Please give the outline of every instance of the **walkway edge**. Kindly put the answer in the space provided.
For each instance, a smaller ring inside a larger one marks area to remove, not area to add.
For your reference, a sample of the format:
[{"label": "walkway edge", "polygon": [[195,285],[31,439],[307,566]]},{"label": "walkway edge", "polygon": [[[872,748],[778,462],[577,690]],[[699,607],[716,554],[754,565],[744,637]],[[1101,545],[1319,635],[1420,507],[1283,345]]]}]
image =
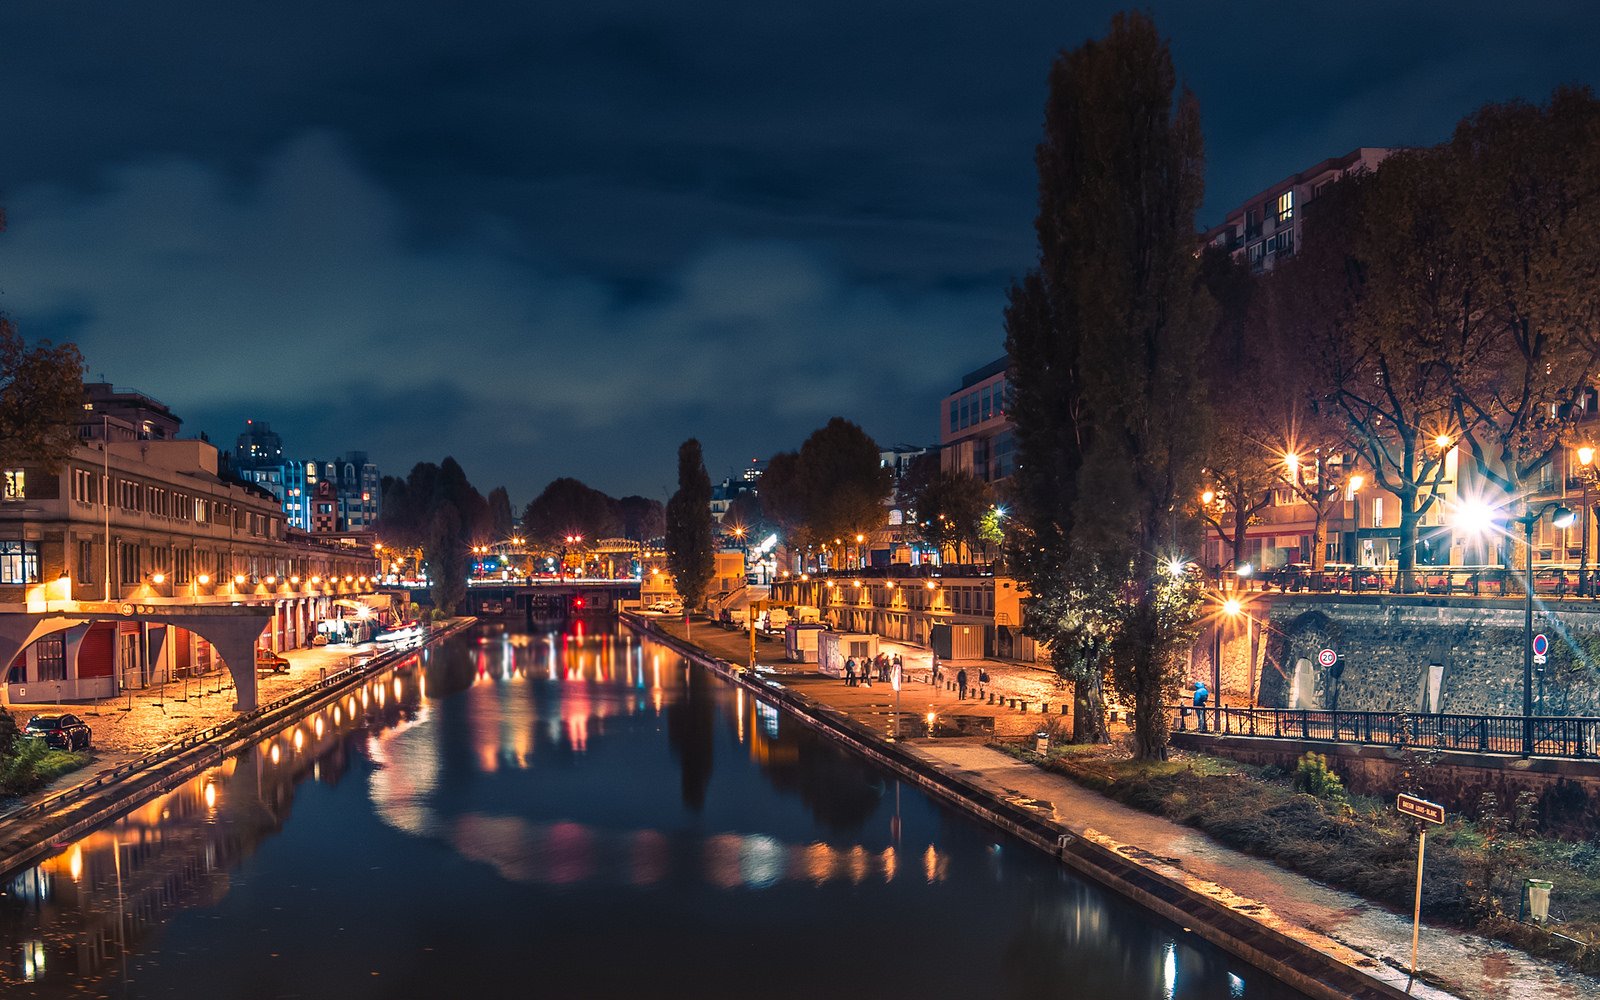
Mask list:
[{"label": "walkway edge", "polygon": [[[250,744],[260,732],[317,709],[341,696],[345,690],[401,660],[478,622],[476,618],[466,615],[429,632],[418,646],[384,652],[344,673],[291,694],[269,712],[251,717],[206,740],[186,738],[145,756],[162,756],[158,762],[129,771],[103,774],[53,795],[46,803],[58,798],[70,800],[57,809],[0,821],[0,880],[56,851],[62,846],[178,785]],[[83,795],[84,790],[100,783],[105,786],[99,794]]]},{"label": "walkway edge", "polygon": [[1371,969],[1338,959],[1337,954],[1358,954],[1336,941],[1306,929],[1306,940],[1297,939],[1221,904],[1181,882],[1052,821],[1006,801],[891,742],[823,704],[762,679],[700,647],[656,628],[649,620],[624,612],[619,616],[625,625],[672,649],[736,685],[780,707],[797,720],[894,771],[931,794],[1061,860],[1076,871],[1182,927],[1311,997],[1327,1000],[1409,997],[1406,975],[1364,955]]}]

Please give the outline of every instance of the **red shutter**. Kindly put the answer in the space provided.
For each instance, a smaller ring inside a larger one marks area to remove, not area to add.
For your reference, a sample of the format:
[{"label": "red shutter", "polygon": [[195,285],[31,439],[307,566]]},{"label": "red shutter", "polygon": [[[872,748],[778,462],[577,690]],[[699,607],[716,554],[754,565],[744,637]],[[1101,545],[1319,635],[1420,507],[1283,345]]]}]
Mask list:
[{"label": "red shutter", "polygon": [[116,622],[95,622],[89,628],[78,650],[77,665],[77,678],[111,677],[113,673],[112,666],[114,629]]}]

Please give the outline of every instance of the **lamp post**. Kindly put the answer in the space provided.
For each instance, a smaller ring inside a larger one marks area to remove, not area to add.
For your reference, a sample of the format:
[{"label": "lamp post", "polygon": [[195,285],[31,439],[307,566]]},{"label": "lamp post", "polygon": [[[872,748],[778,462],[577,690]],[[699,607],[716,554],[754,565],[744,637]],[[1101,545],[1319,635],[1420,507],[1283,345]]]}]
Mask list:
[{"label": "lamp post", "polygon": [[1532,648],[1533,626],[1533,541],[1534,525],[1549,511],[1552,515],[1552,524],[1559,528],[1569,528],[1575,518],[1574,512],[1555,500],[1535,508],[1530,506],[1526,513],[1509,519],[1522,525],[1525,547],[1523,666],[1523,758],[1531,757],[1534,747],[1533,725]]},{"label": "lamp post", "polygon": [[1581,468],[1580,476],[1583,488],[1580,514],[1581,523],[1580,542],[1580,561],[1578,585],[1578,597],[1589,596],[1590,584],[1588,568],[1589,526],[1591,514],[1591,508],[1589,496],[1591,486],[1597,475],[1594,466],[1595,450],[1593,446],[1586,445],[1578,448],[1576,452]]}]

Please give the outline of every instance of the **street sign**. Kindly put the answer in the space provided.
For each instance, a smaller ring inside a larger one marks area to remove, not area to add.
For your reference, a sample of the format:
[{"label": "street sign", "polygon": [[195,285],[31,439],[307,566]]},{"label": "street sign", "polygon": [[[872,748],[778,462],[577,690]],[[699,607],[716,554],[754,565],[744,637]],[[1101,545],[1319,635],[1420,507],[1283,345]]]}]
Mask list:
[{"label": "street sign", "polygon": [[[1411,963],[1411,975],[1415,976],[1417,970],[1423,873],[1427,829],[1426,825],[1420,830],[1414,903]],[[1402,793],[1397,796],[1397,809],[1400,813],[1412,816],[1434,824],[1442,824],[1445,819],[1444,806],[1416,797]]]},{"label": "street sign", "polygon": [[1337,655],[1333,649],[1329,648],[1324,648],[1318,654],[1318,663],[1324,667],[1333,667],[1337,661]]},{"label": "street sign", "polygon": [[1534,636],[1532,642],[1533,663],[1542,665],[1547,662],[1548,642],[1547,636],[1541,633]]},{"label": "street sign", "polygon": [[1397,798],[1397,809],[1400,813],[1408,815],[1436,824],[1442,824],[1445,820],[1445,811],[1444,806],[1402,793]]}]

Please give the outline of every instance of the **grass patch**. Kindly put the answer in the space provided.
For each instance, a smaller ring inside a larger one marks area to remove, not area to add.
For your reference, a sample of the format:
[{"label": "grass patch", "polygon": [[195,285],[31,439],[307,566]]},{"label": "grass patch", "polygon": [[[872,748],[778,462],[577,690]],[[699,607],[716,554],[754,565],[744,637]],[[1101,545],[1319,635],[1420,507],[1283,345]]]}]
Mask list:
[{"label": "grass patch", "polygon": [[50,749],[39,739],[17,739],[9,752],[0,751],[0,798],[7,798],[35,791],[64,774],[78,769],[89,763],[92,755]]},{"label": "grass patch", "polygon": [[[1223,844],[1408,914],[1414,891],[1416,839],[1413,821],[1398,816],[1390,801],[1344,794],[1343,788],[1300,778],[1275,767],[1261,768],[1206,754],[1176,751],[1168,762],[1134,762],[1121,747],[1060,745],[1042,757],[1024,746],[996,743],[996,749],[1066,776],[1121,803],[1201,830]],[[1433,920],[1498,938],[1535,954],[1568,960],[1587,972],[1600,972],[1600,843],[1564,841],[1538,835],[1536,817],[1524,803],[1504,804],[1486,796],[1475,816],[1454,816],[1442,827],[1430,828],[1422,911]],[[1524,878],[1546,878],[1554,882],[1549,929],[1517,922]],[[1313,786],[1325,793],[1320,797],[1300,789]]]}]

